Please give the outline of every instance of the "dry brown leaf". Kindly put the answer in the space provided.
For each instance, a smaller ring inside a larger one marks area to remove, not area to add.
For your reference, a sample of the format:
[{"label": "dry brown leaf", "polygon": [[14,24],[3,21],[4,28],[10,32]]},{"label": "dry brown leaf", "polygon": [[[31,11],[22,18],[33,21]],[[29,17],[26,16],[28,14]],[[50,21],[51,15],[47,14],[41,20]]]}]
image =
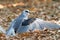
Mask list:
[{"label": "dry brown leaf", "polygon": [[4,6],[0,4],[0,9],[4,8]]},{"label": "dry brown leaf", "polygon": [[12,4],[14,7],[19,6],[17,5],[22,6],[26,5],[22,2],[18,3]]}]

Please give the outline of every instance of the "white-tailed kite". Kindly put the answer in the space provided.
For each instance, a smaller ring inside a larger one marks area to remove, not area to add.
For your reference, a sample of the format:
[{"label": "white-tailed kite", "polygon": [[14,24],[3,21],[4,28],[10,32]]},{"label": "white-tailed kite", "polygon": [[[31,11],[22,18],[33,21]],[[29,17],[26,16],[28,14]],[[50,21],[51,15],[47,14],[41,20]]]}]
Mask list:
[{"label": "white-tailed kite", "polygon": [[11,22],[10,26],[7,31],[6,34],[6,35],[11,36],[15,36],[16,33],[20,33],[29,32],[31,30],[32,31],[36,30],[34,29],[43,30],[45,28],[53,30],[51,29],[59,29],[60,27],[60,25],[54,23],[48,22],[38,18],[28,18],[29,14],[29,12],[32,12],[28,10],[24,10],[21,14],[21,15],[18,16],[15,20]]}]

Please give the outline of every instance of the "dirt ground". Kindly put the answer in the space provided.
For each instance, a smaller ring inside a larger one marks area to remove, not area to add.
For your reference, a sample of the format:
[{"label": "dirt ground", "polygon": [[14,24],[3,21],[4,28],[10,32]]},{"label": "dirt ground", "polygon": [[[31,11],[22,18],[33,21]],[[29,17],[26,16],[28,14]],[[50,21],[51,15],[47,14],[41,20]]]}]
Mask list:
[{"label": "dirt ground", "polygon": [[[21,12],[25,9],[29,9],[31,11],[35,11],[35,12],[30,14],[29,17],[29,18],[33,17],[34,18],[40,18],[44,20],[54,22],[58,24],[60,23],[59,19],[60,21],[60,2],[59,1],[45,0],[0,0],[0,25],[3,27],[5,27],[3,28],[7,30],[9,26],[11,21],[21,14]],[[60,30],[58,29],[59,30],[54,29],[56,30],[51,30],[45,29],[47,30],[40,31],[28,32],[30,33],[17,34],[17,36],[13,37],[6,38],[5,34],[1,33],[0,34],[0,40],[60,40]]]}]

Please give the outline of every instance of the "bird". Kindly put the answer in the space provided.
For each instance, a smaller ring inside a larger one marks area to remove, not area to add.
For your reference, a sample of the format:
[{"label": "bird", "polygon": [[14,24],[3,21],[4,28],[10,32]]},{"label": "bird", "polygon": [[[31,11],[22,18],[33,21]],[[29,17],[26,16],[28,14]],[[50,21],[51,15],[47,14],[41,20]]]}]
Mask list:
[{"label": "bird", "polygon": [[50,22],[48,22],[42,19],[38,18],[28,18],[28,17],[30,13],[31,12],[33,12],[27,9],[26,9],[22,11],[21,15],[20,15],[11,22],[10,25],[5,34],[8,36],[16,36],[17,33],[21,33],[30,32],[30,30],[33,31],[38,29],[39,30],[44,30],[42,29],[46,28],[50,30],[55,29],[59,29],[60,27],[60,25]]}]

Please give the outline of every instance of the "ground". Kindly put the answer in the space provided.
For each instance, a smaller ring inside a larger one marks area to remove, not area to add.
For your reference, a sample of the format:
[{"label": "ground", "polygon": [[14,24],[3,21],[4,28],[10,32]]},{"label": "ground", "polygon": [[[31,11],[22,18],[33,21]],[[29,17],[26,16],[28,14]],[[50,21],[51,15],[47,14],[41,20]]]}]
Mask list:
[{"label": "ground", "polygon": [[[59,1],[45,0],[0,0],[0,25],[3,27],[5,27],[3,28],[7,30],[9,26],[11,21],[21,14],[21,12],[25,9],[29,9],[31,11],[35,11],[35,12],[30,14],[29,17],[38,18],[40,18],[44,20],[53,22],[59,24],[60,16],[60,2]],[[45,29],[47,30],[39,31],[38,30],[33,32],[20,34],[16,34],[18,35],[14,37],[9,37],[9,40],[60,40],[60,30],[55,30],[57,29],[53,30],[51,30]],[[7,37],[6,39],[5,34],[1,33],[0,34],[0,40],[7,40]]]}]

